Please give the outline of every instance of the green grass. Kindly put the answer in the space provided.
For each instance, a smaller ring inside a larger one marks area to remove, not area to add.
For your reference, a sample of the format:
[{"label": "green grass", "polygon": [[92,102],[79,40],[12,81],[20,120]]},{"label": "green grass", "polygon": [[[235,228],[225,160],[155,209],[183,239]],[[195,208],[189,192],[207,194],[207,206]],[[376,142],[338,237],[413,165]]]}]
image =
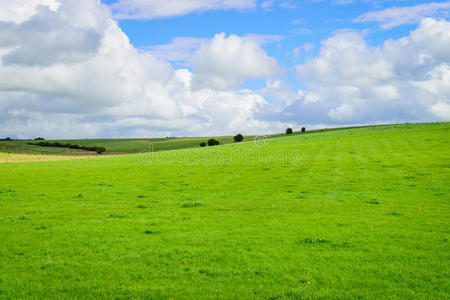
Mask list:
[{"label": "green grass", "polygon": [[[206,142],[210,137],[197,137],[193,138],[163,138],[141,139],[91,139],[69,140],[49,140],[49,142],[55,142],[75,144],[81,146],[97,146],[106,148],[106,154],[127,154],[134,153],[155,152],[169,150],[173,150],[199,147],[200,142]],[[32,145],[26,145],[29,143],[36,143],[41,141],[28,140],[8,141],[0,141],[0,152],[4,152],[16,154],[35,154],[58,155],[92,155],[92,151],[77,150],[52,147],[43,147]],[[226,136],[221,137],[213,137],[223,144],[232,142],[234,137]]]},{"label": "green grass", "polygon": [[450,295],[449,267],[450,123],[435,123],[350,129],[274,138],[258,144],[251,142],[213,147],[171,151],[96,159],[0,165],[0,298],[48,298],[227,299],[239,298],[262,299],[318,298],[329,299],[412,299],[448,299]]}]

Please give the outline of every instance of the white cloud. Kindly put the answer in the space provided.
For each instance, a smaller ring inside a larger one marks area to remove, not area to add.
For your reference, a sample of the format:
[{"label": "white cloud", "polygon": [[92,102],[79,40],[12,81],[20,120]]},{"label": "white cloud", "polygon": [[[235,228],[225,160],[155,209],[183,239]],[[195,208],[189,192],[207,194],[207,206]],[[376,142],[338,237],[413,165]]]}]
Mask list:
[{"label": "white cloud", "polygon": [[[258,120],[255,115],[266,108],[268,104],[261,96],[251,90],[238,90],[218,91],[211,89],[192,89],[193,78],[197,75],[185,69],[175,70],[168,62],[156,59],[151,53],[136,50],[115,22],[111,20],[106,6],[90,0],[67,0],[55,11],[42,7],[35,10],[36,14],[19,24],[0,23],[9,30],[1,30],[2,40],[0,48],[0,134],[21,137],[40,136],[65,138],[72,137],[109,137],[230,134],[240,131],[246,133],[261,133],[271,126],[268,122]],[[275,60],[267,56],[254,38],[245,39],[237,37],[221,39],[230,51],[236,45],[233,52],[226,56],[227,62],[234,65],[242,62],[231,60],[240,56],[257,55],[245,72],[233,71],[224,75],[245,80],[245,76],[269,76],[277,65]],[[62,36],[67,40],[84,35],[86,31],[95,33],[93,47],[81,47],[76,55],[68,57],[61,55],[64,44],[59,39],[49,40],[42,36],[45,47],[37,46],[34,51],[23,51],[14,61],[10,55],[15,51],[32,47],[24,37],[31,34],[31,24],[37,24],[34,34],[44,34]],[[254,63],[263,63],[263,71],[254,69]],[[222,76],[220,67],[215,69],[217,77]],[[16,36],[13,41],[7,39],[5,35]],[[199,66],[207,61],[200,61],[201,57],[197,56]],[[206,42],[204,52],[211,45]],[[210,71],[203,66],[199,69]]]},{"label": "white cloud", "polygon": [[363,14],[354,19],[355,22],[377,22],[381,24],[381,28],[388,29],[405,24],[412,24],[419,23],[423,18],[430,17],[435,17],[440,15],[443,13],[448,15],[450,11],[450,2],[432,2],[434,3],[419,4],[414,6],[402,7],[393,7],[378,11],[374,11]]},{"label": "white cloud", "polygon": [[309,92],[304,94],[304,103],[313,103],[319,101],[321,99],[319,95],[312,93],[314,92]]},{"label": "white cloud", "polygon": [[[297,73],[306,88],[296,91],[278,77],[283,72],[276,61],[264,51],[260,44],[279,40],[278,36],[240,36],[220,34],[211,39],[182,39],[173,41],[172,58],[157,54],[163,52],[164,48],[136,49],[111,17],[108,6],[89,0],[64,0],[60,6],[39,8],[36,0],[12,19],[0,20],[0,136],[32,137],[37,136],[61,138],[196,135],[275,132],[289,124],[324,124],[443,120],[448,120],[450,101],[450,22],[424,19],[418,28],[402,39],[388,41],[381,47],[375,48],[368,45],[361,34],[354,32],[340,32],[323,42],[319,55],[296,68]],[[241,89],[241,85],[247,78],[260,78],[266,80],[266,87],[256,91]],[[166,59],[178,61],[193,68],[175,69]],[[188,55],[179,52],[180,44],[187,49]]]},{"label": "white cloud", "polygon": [[349,121],[351,122],[353,115],[353,108],[350,104],[344,104],[330,110],[328,114],[331,120],[339,122],[344,122]]},{"label": "white cloud", "polygon": [[33,10],[36,14],[18,24],[11,22],[0,22],[0,47],[9,50],[2,58],[4,65],[16,64],[21,65],[49,65],[57,63],[64,63],[82,61],[96,53],[102,38],[102,34],[108,25],[109,10],[104,7],[99,7],[96,2],[83,0],[77,2],[65,1],[59,7],[57,12],[46,6],[39,6]]},{"label": "white cloud", "polygon": [[256,7],[256,0],[169,0],[118,0],[117,2],[111,5],[115,18],[120,19],[150,19],[168,17],[183,15],[198,11],[235,9],[242,10]]},{"label": "white cloud", "polygon": [[186,60],[191,57],[198,48],[203,43],[207,43],[209,39],[205,38],[178,37],[177,37],[172,39],[170,43],[161,45],[152,46],[144,47],[143,50],[147,51],[157,58],[167,60],[173,62],[177,62],[185,65],[187,64]]},{"label": "white cloud", "polygon": [[277,6],[283,8],[295,8],[296,6],[292,0],[263,0],[260,4],[260,6],[264,9],[268,10],[272,8]]},{"label": "white cloud", "polygon": [[450,104],[442,102],[438,102],[431,107],[431,112],[443,120],[448,121],[450,120]]},{"label": "white cloud", "polygon": [[[281,80],[267,80],[266,87],[261,89],[257,91],[261,96],[265,97],[269,97],[277,100],[277,103],[272,103],[271,111],[272,113],[274,109],[277,110],[281,107],[290,105],[295,101],[301,98],[303,92],[295,92],[290,85],[285,82]],[[277,108],[273,107],[277,105]]]},{"label": "white cloud", "polygon": [[282,35],[273,35],[265,34],[267,35],[262,34],[258,34],[250,33],[249,34],[243,35],[242,38],[248,41],[251,41],[256,43],[260,45],[269,44],[269,43],[278,42],[284,39]]},{"label": "white cloud", "polygon": [[306,122],[341,123],[366,123],[447,120],[448,105],[450,105],[450,22],[424,19],[416,30],[412,31],[409,36],[396,40],[387,40],[382,47],[375,48],[368,45],[361,34],[354,32],[340,32],[323,42],[322,47],[318,56],[297,67],[297,74],[306,87],[305,96],[284,109],[279,118],[283,120],[283,113],[287,114],[285,120],[295,111],[296,118],[303,118]]},{"label": "white cloud", "polygon": [[305,27],[298,27],[300,28],[296,28],[291,31],[292,32],[296,34],[310,34],[314,31],[312,29]]},{"label": "white cloud", "polygon": [[[175,62],[180,65],[188,66],[190,60],[199,47],[205,44],[211,43],[212,39],[206,38],[182,37],[177,37],[172,39],[170,43],[161,45],[143,47],[142,50],[147,51],[157,58]],[[247,34],[241,37],[241,38],[247,41],[251,41],[261,45],[281,41],[283,37],[278,35]]]},{"label": "white cloud", "polygon": [[296,18],[298,19],[294,19],[291,23],[291,25],[300,25],[304,23],[305,22],[303,18]]},{"label": "white cloud", "polygon": [[347,5],[352,4],[356,1],[354,0],[336,0],[332,2],[333,4],[340,5]]},{"label": "white cloud", "polygon": [[215,10],[244,10],[253,9],[259,7],[268,10],[274,7],[289,8],[296,8],[295,1],[291,0],[172,0],[168,1],[164,0],[119,0],[111,5],[115,19],[150,19],[171,17],[184,15],[199,12]]},{"label": "white cloud", "polygon": [[310,43],[306,43],[302,45],[294,48],[292,51],[294,59],[298,59],[298,58],[303,51],[306,54],[310,52],[315,48],[314,44]]},{"label": "white cloud", "polygon": [[19,23],[24,21],[28,19],[35,14],[38,6],[44,6],[54,10],[58,9],[59,3],[57,0],[0,0],[0,22],[12,22]]},{"label": "white cloud", "polygon": [[193,88],[196,89],[206,88],[223,89],[223,90],[237,88],[248,78],[260,78],[265,79],[280,75],[282,71],[274,58],[268,56],[258,43],[251,39],[242,38],[235,35],[227,36],[223,33],[217,35],[208,43],[202,44],[196,52],[192,59],[192,63],[195,74],[193,80]]}]

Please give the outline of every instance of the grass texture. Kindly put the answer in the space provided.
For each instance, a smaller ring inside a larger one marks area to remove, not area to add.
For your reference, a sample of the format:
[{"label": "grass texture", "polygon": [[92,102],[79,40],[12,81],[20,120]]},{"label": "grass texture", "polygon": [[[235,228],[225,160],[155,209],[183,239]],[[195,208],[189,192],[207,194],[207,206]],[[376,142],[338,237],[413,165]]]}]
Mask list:
[{"label": "grass texture", "polygon": [[446,299],[450,297],[449,275],[450,159],[449,155],[450,123],[435,123],[361,128],[303,134],[220,146],[91,159],[11,164],[0,164],[0,298],[60,298],[83,299],[92,298],[175,299],[412,299]]}]

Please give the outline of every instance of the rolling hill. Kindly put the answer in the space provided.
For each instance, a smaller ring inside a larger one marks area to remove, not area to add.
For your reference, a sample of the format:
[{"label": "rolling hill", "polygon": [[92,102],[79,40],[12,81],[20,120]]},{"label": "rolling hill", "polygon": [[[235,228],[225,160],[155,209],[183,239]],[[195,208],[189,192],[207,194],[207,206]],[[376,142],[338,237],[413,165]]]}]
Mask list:
[{"label": "rolling hill", "polygon": [[[225,299],[236,298],[257,299],[322,298],[326,299],[375,298],[410,299],[448,299],[450,295],[449,266],[450,123],[434,123],[357,128],[287,136],[220,146],[88,159],[0,165],[0,298],[90,298]],[[130,141],[126,148],[140,150]]]}]

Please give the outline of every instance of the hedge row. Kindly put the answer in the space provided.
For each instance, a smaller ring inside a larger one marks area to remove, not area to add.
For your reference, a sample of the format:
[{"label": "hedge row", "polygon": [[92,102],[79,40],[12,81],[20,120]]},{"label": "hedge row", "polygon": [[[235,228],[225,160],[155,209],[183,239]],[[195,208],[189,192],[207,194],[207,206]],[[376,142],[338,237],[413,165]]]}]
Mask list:
[{"label": "hedge row", "polygon": [[28,143],[28,145],[32,145],[46,147],[54,147],[65,148],[82,150],[89,151],[98,152],[96,153],[100,154],[106,151],[106,147],[97,147],[95,146],[91,147],[83,146],[68,144],[64,144],[57,142],[53,143],[47,142],[40,142],[38,143]]}]

